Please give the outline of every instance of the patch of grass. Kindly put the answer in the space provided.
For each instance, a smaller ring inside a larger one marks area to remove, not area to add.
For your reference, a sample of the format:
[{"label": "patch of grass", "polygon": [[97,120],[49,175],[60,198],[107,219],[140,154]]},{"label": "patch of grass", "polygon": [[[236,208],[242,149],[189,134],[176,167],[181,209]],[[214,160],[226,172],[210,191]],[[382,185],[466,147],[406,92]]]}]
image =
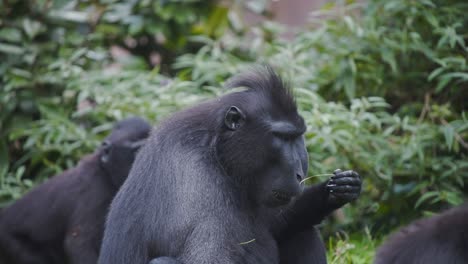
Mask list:
[{"label": "patch of grass", "polygon": [[379,241],[374,238],[370,235],[369,231],[366,227],[363,234],[357,234],[349,235],[345,233],[338,233],[334,236],[329,238],[327,242],[327,249],[328,247],[327,256],[328,262],[331,264],[363,264],[372,263]]}]

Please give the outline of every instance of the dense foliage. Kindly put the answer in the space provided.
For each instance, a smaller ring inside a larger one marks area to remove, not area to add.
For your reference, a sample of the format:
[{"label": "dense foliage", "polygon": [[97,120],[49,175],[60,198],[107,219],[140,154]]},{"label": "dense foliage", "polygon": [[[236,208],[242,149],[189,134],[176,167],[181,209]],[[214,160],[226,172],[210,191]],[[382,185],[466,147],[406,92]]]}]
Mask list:
[{"label": "dense foliage", "polygon": [[86,109],[86,103],[78,97],[79,91],[72,89],[72,83],[91,70],[117,68],[145,70],[152,69],[156,63],[161,70],[170,71],[170,62],[178,55],[194,50],[200,44],[188,42],[189,36],[199,34],[214,38],[227,26],[227,7],[211,1],[74,1],[63,0],[51,1],[24,1],[14,0],[0,2],[0,100],[0,177],[1,181],[0,200],[6,202],[13,198],[17,198],[32,185],[31,180],[40,180],[72,166],[78,158],[95,147],[102,132],[110,127],[104,123],[112,120],[112,115],[101,115],[102,119],[81,118],[76,113]]},{"label": "dense foliage", "polygon": [[[204,1],[97,1],[80,3],[73,1],[35,1],[36,5],[27,5],[22,1],[1,2],[0,63],[0,202],[7,203],[17,198],[35,183],[75,164],[79,157],[93,149],[108,129],[112,121],[131,115],[144,115],[155,124],[165,116],[183,107],[225,92],[219,88],[228,77],[258,62],[269,62],[288,78],[295,89],[299,106],[308,126],[306,138],[310,157],[310,181],[321,180],[319,174],[328,173],[337,168],[354,168],[366,179],[364,191],[360,200],[336,216],[336,223],[360,230],[367,225],[373,232],[396,226],[425,213],[461,203],[468,188],[468,118],[467,114],[468,88],[468,15],[468,2],[461,0],[431,0],[417,1],[395,0],[371,0],[365,3],[329,4],[313,16],[309,26],[300,30],[292,40],[279,37],[284,28],[269,21],[239,31],[239,9]],[[341,241],[336,242],[344,252],[335,255],[336,263],[348,259],[347,252],[364,244],[371,248],[369,235],[356,245]],[[119,55],[112,52],[118,46],[126,52]],[[367,260],[373,256],[355,256]]]},{"label": "dense foliage", "polygon": [[267,61],[283,71],[285,75],[290,77],[298,95],[298,102],[308,124],[307,136],[312,174],[327,173],[338,167],[351,167],[362,173],[366,179],[366,190],[358,205],[353,207],[349,221],[377,228],[396,225],[421,214],[426,210],[432,211],[448,205],[456,205],[462,202],[468,175],[467,152],[468,123],[466,114],[468,93],[468,69],[466,64],[468,48],[465,44],[468,20],[464,14],[468,9],[468,5],[462,1],[371,1],[365,5],[353,4],[337,7],[329,4],[328,9],[316,14],[313,29],[301,31],[294,39],[269,38],[269,33],[277,29],[268,27],[253,41],[240,40],[229,36],[219,41],[206,41],[206,46],[196,55],[187,54],[179,58],[175,66],[183,69],[182,74],[202,84],[214,84],[236,72],[252,61]]}]

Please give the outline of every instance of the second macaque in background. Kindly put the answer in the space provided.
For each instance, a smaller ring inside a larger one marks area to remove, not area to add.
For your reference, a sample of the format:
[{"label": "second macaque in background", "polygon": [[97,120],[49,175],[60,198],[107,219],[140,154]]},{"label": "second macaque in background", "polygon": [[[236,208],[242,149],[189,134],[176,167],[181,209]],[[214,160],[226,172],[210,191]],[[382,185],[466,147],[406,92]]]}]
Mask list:
[{"label": "second macaque in background", "polygon": [[91,264],[96,263],[98,256],[103,233],[105,218],[112,199],[128,175],[137,151],[142,145],[149,134],[151,127],[144,119],[134,117],[126,119],[117,123],[111,133],[96,152],[82,159],[77,166],[59,175],[53,177],[35,188],[10,206],[0,212],[0,263],[17,264],[61,264],[65,263],[80,264]]},{"label": "second macaque in background", "polygon": [[378,249],[374,264],[464,264],[468,263],[468,204],[451,209],[439,215],[428,218],[418,220],[403,228],[394,234]]}]

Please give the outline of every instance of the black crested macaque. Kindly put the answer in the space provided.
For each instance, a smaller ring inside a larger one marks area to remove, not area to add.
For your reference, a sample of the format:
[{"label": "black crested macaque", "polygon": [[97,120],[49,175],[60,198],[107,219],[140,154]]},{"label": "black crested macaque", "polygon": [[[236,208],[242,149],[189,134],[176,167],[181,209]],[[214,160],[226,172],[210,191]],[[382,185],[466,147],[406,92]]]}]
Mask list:
[{"label": "black crested macaque", "polygon": [[424,264],[428,263],[435,264],[464,264],[468,263],[468,204],[465,205],[451,209],[439,215],[428,218],[424,218],[416,221],[398,231],[389,237],[377,251],[374,264]]},{"label": "black crested macaque", "polygon": [[121,264],[125,263],[144,264],[168,264],[172,263],[195,264],[221,263],[225,264],[326,263],[324,246],[314,226],[333,210],[358,197],[361,187],[361,181],[358,174],[352,171],[337,171],[330,181],[304,189],[302,182],[308,171],[308,158],[303,135],[306,129],[303,118],[299,115],[291,92],[276,73],[269,66],[241,76],[231,83],[232,87],[246,87],[245,91],[231,93],[176,113],[159,125],[137,156],[129,177],[113,200],[106,224],[105,233],[98,264]]},{"label": "black crested macaque", "polygon": [[1,211],[0,216],[0,263],[11,264],[61,264],[65,263],[78,264],[89,264],[97,262],[104,229],[105,217],[112,199],[128,175],[137,151],[142,145],[149,134],[151,126],[141,118],[134,117],[123,120],[117,123],[111,133],[95,153],[83,158],[77,166],[51,178],[35,188],[13,204]]}]

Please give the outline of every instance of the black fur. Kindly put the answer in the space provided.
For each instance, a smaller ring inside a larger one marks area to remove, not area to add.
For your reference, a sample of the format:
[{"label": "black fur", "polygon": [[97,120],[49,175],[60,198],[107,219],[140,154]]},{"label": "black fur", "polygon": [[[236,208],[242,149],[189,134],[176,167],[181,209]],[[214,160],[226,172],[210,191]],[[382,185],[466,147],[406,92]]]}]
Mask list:
[{"label": "black fur", "polygon": [[47,264],[80,263],[85,264],[96,263],[103,233],[105,218],[111,200],[127,176],[134,159],[135,153],[143,139],[147,137],[151,128],[147,122],[139,118],[130,118],[118,123],[110,135],[96,152],[82,159],[77,166],[59,175],[53,177],[35,188],[10,206],[1,211],[0,218],[0,263],[16,264]]},{"label": "black fur", "polygon": [[424,264],[428,263],[435,264],[457,264],[468,263],[468,205],[464,205],[447,211],[439,215],[432,217],[418,220],[403,228],[391,236],[377,251],[374,264]]},{"label": "black fur", "polygon": [[[291,92],[270,68],[266,68],[237,78],[230,86],[246,86],[247,90],[229,94],[177,113],[162,123],[149,139],[147,144],[138,155],[129,177],[112,203],[106,227],[99,264],[133,263],[138,264],[148,263],[157,264],[182,263],[186,264],[227,263],[250,263],[263,264],[288,263],[326,263],[324,247],[314,226],[333,210],[356,198],[360,190],[360,180],[357,173],[337,171],[333,180],[309,188],[301,195],[303,187],[300,182],[307,173],[307,156],[303,136],[306,128],[303,119],[298,113]],[[308,252],[303,257],[294,253]]]}]

